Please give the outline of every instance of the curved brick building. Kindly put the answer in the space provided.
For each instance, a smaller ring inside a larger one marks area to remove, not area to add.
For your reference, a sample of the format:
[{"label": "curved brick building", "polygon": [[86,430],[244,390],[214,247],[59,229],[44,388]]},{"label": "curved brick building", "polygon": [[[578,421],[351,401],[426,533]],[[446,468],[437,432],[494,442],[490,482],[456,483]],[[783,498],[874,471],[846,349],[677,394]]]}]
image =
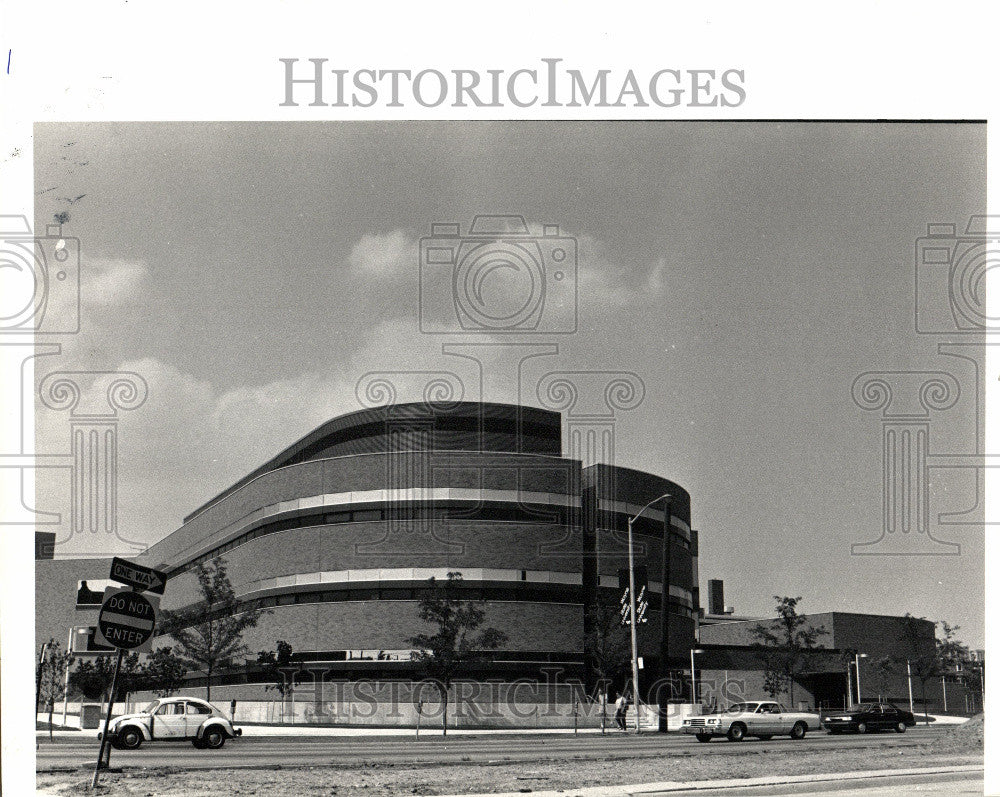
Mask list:
[{"label": "curved brick building", "polygon": [[[635,522],[638,567],[646,569],[648,608],[638,636],[648,680],[664,674],[663,650],[667,651],[670,669],[684,670],[694,640],[697,609],[697,541],[690,527],[690,497],[682,487],[658,476],[603,464],[588,467],[562,455],[560,414],[514,405],[463,403],[443,405],[416,403],[360,411],[329,421],[187,516],[179,529],[151,547],[139,560],[171,575],[162,606],[175,609],[196,599],[194,565],[224,555],[237,595],[244,603],[271,609],[244,637],[250,650],[273,649],[277,639],[286,640],[304,661],[327,664],[344,678],[401,678],[411,671],[409,636],[431,629],[418,618],[418,599],[429,578],[458,570],[467,597],[486,601],[486,623],[507,633],[508,643],[479,669],[481,678],[537,677],[542,667],[558,665],[568,674],[587,678],[585,643],[588,630],[584,607],[602,601],[615,608],[620,596],[619,571],[627,564],[626,523],[643,505],[668,491],[671,495],[669,527],[660,502]],[[64,608],[79,578],[107,578],[106,562],[41,562],[54,576],[38,582],[39,638],[64,635],[67,628],[94,625],[96,606]],[[229,678],[254,681],[253,670]]]}]

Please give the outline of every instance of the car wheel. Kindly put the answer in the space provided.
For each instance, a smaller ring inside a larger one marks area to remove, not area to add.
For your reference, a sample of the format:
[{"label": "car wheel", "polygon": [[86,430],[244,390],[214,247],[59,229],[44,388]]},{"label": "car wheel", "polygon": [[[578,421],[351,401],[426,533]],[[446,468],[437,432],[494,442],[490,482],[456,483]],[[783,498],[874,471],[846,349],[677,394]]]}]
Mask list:
[{"label": "car wheel", "polygon": [[204,745],[207,749],[220,749],[224,744],[226,739],[226,735],[224,731],[217,727],[213,727],[208,729],[204,732],[202,740]]},{"label": "car wheel", "polygon": [[808,729],[804,722],[796,722],[793,726],[790,733],[791,738],[795,740],[799,740],[804,738]]},{"label": "car wheel", "polygon": [[744,740],[746,732],[746,727],[741,723],[733,723],[730,728],[727,734],[727,738],[732,742],[740,742]]},{"label": "car wheel", "polygon": [[206,746],[203,740],[195,737],[192,741],[193,746],[197,749],[205,749]]},{"label": "car wheel", "polygon": [[905,732],[907,727],[905,722],[901,721],[896,724],[895,728],[896,732],[901,734]]},{"label": "car wheel", "polygon": [[857,730],[859,734],[864,734],[869,732],[869,726],[864,722],[859,722],[857,726]]},{"label": "car wheel", "polygon": [[698,742],[705,743],[710,742],[712,738],[712,734],[696,734],[696,738]]},{"label": "car wheel", "polygon": [[758,738],[763,741],[768,741],[772,739],[772,735],[768,734],[764,735],[758,735]]},{"label": "car wheel", "polygon": [[143,741],[143,737],[139,729],[132,726],[130,726],[121,730],[118,734],[118,742],[121,749],[130,750],[134,750],[139,748]]}]

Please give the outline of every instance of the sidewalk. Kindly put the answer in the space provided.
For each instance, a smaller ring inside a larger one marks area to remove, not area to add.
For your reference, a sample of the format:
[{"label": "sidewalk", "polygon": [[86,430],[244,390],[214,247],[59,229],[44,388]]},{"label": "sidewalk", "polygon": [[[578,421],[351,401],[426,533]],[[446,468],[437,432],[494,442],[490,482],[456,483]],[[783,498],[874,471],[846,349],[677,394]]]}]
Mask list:
[{"label": "sidewalk", "polygon": [[[243,732],[242,737],[386,737],[416,737],[415,728],[377,728],[342,726],[331,726],[325,727],[292,725],[245,726],[236,724]],[[448,737],[491,735],[495,736],[514,735],[532,735],[573,734],[572,729],[459,729],[449,728]],[[99,729],[73,730],[57,730],[52,731],[53,738],[96,739]],[[421,728],[419,738],[442,737],[441,728]],[[579,729],[579,735],[600,734],[600,729]],[[40,738],[48,738],[49,730],[36,730],[36,736]]]},{"label": "sidewalk", "polygon": [[[326,726],[286,724],[256,725],[235,724],[242,729],[244,737],[297,736],[308,737],[348,737],[415,736],[415,729],[398,727],[380,728],[359,726],[333,725]],[[573,733],[572,728],[463,729],[449,728],[448,735],[518,735],[531,734],[544,735]],[[952,726],[966,722],[966,718],[931,715],[932,723],[928,726],[918,719],[917,728]],[[73,730],[55,729],[52,736],[62,738],[96,738],[99,729]],[[442,736],[440,724],[421,727],[420,736]],[[79,716],[67,715],[66,724],[72,728],[79,728]],[[593,735],[602,733],[599,728],[579,728],[579,734]],[[49,730],[36,730],[36,736],[48,736]],[[38,714],[38,721],[47,723],[47,714]],[[53,719],[58,724],[61,720],[61,715],[56,715]],[[608,733],[613,735],[617,732],[609,728]]]},{"label": "sidewalk", "polygon": [[[741,788],[803,784],[816,785],[857,780],[864,781],[866,785],[877,785],[878,780],[904,776],[920,776],[940,774],[981,774],[985,769],[981,766],[953,766],[869,771],[858,771],[829,774],[794,775],[703,781],[675,781],[617,786],[601,786],[532,792],[533,797],[566,797],[567,792],[576,797],[621,797],[668,792],[722,790],[734,790],[737,794]],[[445,797],[521,797],[522,792],[505,792],[456,795],[448,795]]]}]

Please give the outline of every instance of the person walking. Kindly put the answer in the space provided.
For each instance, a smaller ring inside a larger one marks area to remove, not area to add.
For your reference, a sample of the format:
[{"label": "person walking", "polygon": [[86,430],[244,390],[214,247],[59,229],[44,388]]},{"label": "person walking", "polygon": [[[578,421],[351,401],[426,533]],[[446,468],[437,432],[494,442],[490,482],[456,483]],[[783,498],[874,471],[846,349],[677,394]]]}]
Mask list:
[{"label": "person walking", "polygon": [[628,701],[623,691],[618,696],[615,702],[615,723],[620,730],[625,731],[626,729],[626,716],[628,708]]}]

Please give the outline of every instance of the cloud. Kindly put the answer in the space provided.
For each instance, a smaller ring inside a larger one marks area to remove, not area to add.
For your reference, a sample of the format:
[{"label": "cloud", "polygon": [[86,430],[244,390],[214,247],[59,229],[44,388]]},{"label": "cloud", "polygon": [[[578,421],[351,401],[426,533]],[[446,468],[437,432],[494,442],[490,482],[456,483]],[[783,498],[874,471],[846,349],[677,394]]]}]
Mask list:
[{"label": "cloud", "polygon": [[[100,315],[92,311],[123,307],[134,301],[148,274],[148,269],[144,263],[118,260],[87,260],[79,263],[79,285],[75,279],[76,275],[72,268],[68,269],[53,262],[49,264],[50,273],[42,329],[46,331],[62,332],[76,329],[78,325]],[[70,278],[60,280],[59,275],[67,272]],[[76,266],[78,261],[73,260],[69,265]]]},{"label": "cloud", "polygon": [[419,245],[416,237],[400,228],[387,233],[378,235],[365,235],[353,246],[349,260],[353,269],[368,276],[387,277],[403,275],[417,275]]},{"label": "cloud", "polygon": [[81,302],[85,305],[92,305],[100,307],[119,306],[134,298],[148,275],[148,267],[142,262],[135,263],[118,260],[103,261],[88,261],[81,266]]},{"label": "cloud", "polygon": [[[391,383],[396,402],[418,401],[433,393],[427,384],[448,383],[457,386],[452,398],[478,399],[481,391],[477,369],[466,359],[442,355],[439,341],[429,336],[415,335],[412,323],[396,320],[372,327],[369,341],[345,360],[332,361],[322,368],[263,383],[248,383],[225,386],[200,378],[154,356],[120,362],[113,370],[139,374],[149,393],[142,406],[118,412],[118,492],[120,527],[124,538],[152,543],[178,528],[183,516],[328,419],[380,403],[378,390],[366,395],[362,386],[375,379]],[[39,509],[63,513],[64,523],[57,529],[60,555],[98,553],[114,542],[97,535],[69,539],[70,484],[64,471],[39,472],[36,484]],[[69,453],[69,413],[39,405],[36,413],[37,451],[44,453]],[[108,409],[106,399],[108,376],[82,380],[80,406]]]},{"label": "cloud", "polygon": [[608,308],[616,310],[637,303],[657,302],[664,294],[664,276],[668,266],[666,258],[662,256],[652,263],[624,264],[610,252],[603,242],[589,235],[580,235],[578,239],[579,255],[578,276],[579,296],[582,309],[590,313],[607,312]]}]

